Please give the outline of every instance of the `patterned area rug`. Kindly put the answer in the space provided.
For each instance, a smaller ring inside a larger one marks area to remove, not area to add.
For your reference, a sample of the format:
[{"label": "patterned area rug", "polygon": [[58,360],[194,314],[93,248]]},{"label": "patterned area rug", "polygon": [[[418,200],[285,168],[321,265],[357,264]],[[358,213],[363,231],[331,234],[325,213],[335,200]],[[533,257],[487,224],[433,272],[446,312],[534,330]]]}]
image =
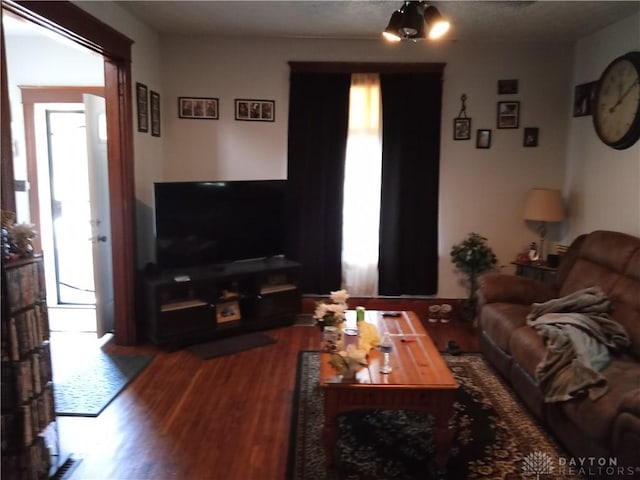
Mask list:
[{"label": "patterned area rug", "polygon": [[56,414],[66,416],[85,416],[94,417],[99,415],[104,409],[153,359],[153,355],[116,355],[102,352],[85,359],[81,367],[71,375],[60,382],[54,384],[55,406]]},{"label": "patterned area rug", "polygon": [[[339,439],[336,448],[337,461],[335,469],[325,467],[325,457],[320,438],[320,432],[323,421],[323,398],[319,383],[318,352],[301,352],[300,356],[292,422],[287,478],[291,480],[332,480],[337,479],[360,480],[420,479],[437,478],[443,472],[438,472],[433,460],[434,449],[431,436],[432,417],[423,413],[408,411],[374,410],[347,413],[339,416]],[[485,478],[500,479],[536,478],[536,474],[550,473],[551,464],[566,456],[486,364],[480,355],[465,355],[457,357],[444,356],[460,386],[457,393],[452,424],[456,431],[452,448],[444,477],[451,480]]]}]

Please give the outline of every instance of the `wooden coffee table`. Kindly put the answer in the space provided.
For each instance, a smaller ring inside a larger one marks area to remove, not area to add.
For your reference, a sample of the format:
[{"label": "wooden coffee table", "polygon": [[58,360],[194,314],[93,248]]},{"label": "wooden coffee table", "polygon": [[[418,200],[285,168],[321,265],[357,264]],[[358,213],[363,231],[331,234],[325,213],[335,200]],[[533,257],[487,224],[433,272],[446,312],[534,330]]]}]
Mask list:
[{"label": "wooden coffee table", "polygon": [[356,383],[341,383],[334,369],[329,364],[330,354],[322,352],[320,356],[320,384],[324,391],[324,421],[322,437],[326,453],[327,464],[332,465],[337,437],[337,415],[348,411],[378,409],[403,409],[427,412],[434,416],[433,433],[436,449],[436,462],[441,469],[445,467],[453,433],[447,425],[453,414],[454,395],[458,385],[446,363],[438,351],[414,312],[400,312],[398,317],[384,316],[380,311],[367,311],[365,321],[375,324],[381,337],[385,331],[390,332],[393,342],[393,352],[391,356],[392,373],[386,374],[379,373],[384,356],[374,348],[369,353],[369,367],[358,372]]}]

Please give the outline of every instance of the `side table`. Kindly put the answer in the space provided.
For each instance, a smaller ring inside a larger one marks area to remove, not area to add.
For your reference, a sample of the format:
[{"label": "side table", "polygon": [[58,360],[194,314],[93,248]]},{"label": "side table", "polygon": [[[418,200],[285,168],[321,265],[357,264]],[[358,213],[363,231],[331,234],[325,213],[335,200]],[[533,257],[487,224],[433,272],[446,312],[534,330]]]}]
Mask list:
[{"label": "side table", "polygon": [[557,273],[557,268],[551,267],[545,264],[532,262],[530,263],[515,261],[511,263],[516,266],[516,275],[530,278],[541,281],[548,284],[553,284],[555,281]]}]

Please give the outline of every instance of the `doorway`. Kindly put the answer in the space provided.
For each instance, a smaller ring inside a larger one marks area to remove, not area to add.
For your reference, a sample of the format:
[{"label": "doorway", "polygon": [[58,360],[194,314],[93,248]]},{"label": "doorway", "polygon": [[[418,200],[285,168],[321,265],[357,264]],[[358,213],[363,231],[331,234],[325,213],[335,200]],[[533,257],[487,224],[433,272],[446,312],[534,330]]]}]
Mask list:
[{"label": "doorway", "polygon": [[[49,34],[66,38],[75,44],[100,55],[104,68],[104,96],[107,102],[107,121],[111,134],[107,142],[109,149],[108,169],[113,250],[119,253],[112,258],[114,278],[114,339],[118,345],[133,345],[137,343],[137,331],[135,319],[135,280],[136,276],[135,231],[135,203],[133,157],[133,142],[131,74],[131,40],[70,2],[20,2],[2,0],[3,17],[8,12],[45,28]],[[13,172],[14,158],[3,149],[2,172]],[[2,145],[12,145],[10,131],[2,128]],[[9,182],[7,191],[15,192],[14,186]],[[14,203],[10,197],[6,204],[14,209]],[[2,175],[3,179],[14,177]],[[33,60],[25,56],[25,61]],[[44,72],[41,68],[35,70]]]}]

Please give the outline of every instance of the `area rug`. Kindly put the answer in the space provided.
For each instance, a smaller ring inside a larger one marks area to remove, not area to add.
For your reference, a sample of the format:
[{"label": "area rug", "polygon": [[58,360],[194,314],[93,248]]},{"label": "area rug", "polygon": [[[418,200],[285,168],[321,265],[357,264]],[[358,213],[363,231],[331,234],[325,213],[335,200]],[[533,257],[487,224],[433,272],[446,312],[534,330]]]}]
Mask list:
[{"label": "area rug", "polygon": [[275,339],[261,332],[252,332],[254,333],[245,334],[217,340],[191,346],[187,348],[190,353],[204,360],[232,354],[251,349],[275,343]]},{"label": "area rug", "polygon": [[[456,394],[455,411],[451,424],[456,432],[445,472],[439,471],[434,462],[434,448],[431,435],[432,416],[411,411],[371,410],[345,413],[339,416],[339,437],[336,447],[336,467],[326,468],[320,432],[323,421],[323,396],[319,384],[319,354],[315,352],[300,352],[293,410],[287,476],[288,480],[372,480],[445,478],[453,480],[482,478],[503,479],[535,478],[536,466],[531,463],[540,458],[556,461],[565,456],[559,446],[546,434],[535,420],[486,364],[480,355],[444,356],[460,386]],[[534,477],[524,476],[530,472]],[[547,473],[541,469],[536,473]]]},{"label": "area rug", "polygon": [[104,409],[153,359],[153,355],[119,355],[100,352],[100,354],[83,359],[79,369],[60,382],[54,383],[55,407],[57,415],[68,416],[80,416],[97,417]]}]

